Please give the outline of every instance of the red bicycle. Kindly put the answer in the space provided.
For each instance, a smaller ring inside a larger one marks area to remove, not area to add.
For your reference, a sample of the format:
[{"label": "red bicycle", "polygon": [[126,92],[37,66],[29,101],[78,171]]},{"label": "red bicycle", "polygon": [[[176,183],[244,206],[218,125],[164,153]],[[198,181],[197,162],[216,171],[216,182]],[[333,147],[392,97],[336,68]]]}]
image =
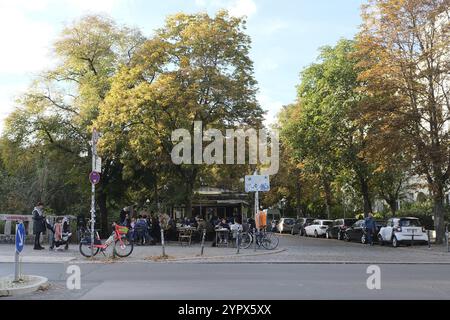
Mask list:
[{"label": "red bicycle", "polygon": [[[113,224],[114,230],[111,236],[110,236],[103,245],[99,236],[98,231],[95,231],[94,244],[93,246],[91,244],[91,236],[90,231],[85,233],[85,237],[81,240],[79,248],[81,254],[88,258],[95,256],[100,252],[105,255],[105,252],[110,245],[114,243],[114,254],[119,257],[124,258],[130,256],[133,251],[134,247],[133,242],[128,239],[127,235],[130,230],[126,227],[120,226],[116,224]],[[94,247],[92,256],[92,247]]]}]

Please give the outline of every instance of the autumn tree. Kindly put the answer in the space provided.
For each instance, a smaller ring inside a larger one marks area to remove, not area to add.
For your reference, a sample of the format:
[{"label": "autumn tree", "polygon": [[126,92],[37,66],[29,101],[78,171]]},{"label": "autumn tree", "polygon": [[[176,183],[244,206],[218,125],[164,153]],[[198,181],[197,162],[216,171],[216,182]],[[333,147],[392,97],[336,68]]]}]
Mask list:
[{"label": "autumn tree", "polygon": [[339,172],[346,169],[353,173],[351,181],[362,196],[365,215],[372,211],[372,199],[374,195],[371,189],[371,182],[373,169],[365,151],[366,137],[366,128],[355,121],[359,105],[364,98],[356,89],[361,85],[358,81],[357,59],[353,55],[355,50],[353,41],[347,40],[342,40],[334,47],[323,47],[318,62],[307,67],[301,74],[301,83],[298,88],[298,102],[296,108],[291,113],[290,120],[282,127],[284,140],[289,143],[296,154],[299,161],[304,164],[306,171],[317,176],[321,183],[326,206],[327,216],[330,216],[330,211],[334,201],[332,184]]},{"label": "autumn tree", "polygon": [[119,143],[127,146],[126,153],[130,153],[144,166],[160,173],[164,170],[172,170],[178,178],[171,183],[184,186],[185,201],[187,214],[191,213],[193,191],[198,177],[206,168],[200,165],[173,165],[171,158],[171,153],[176,142],[171,139],[173,130],[188,129],[193,138],[193,121],[202,121],[204,130],[211,127],[216,129],[233,128],[239,125],[246,126],[260,127],[263,113],[256,100],[256,82],[253,76],[253,64],[249,57],[250,39],[245,33],[245,23],[243,19],[230,17],[225,11],[221,11],[214,17],[204,14],[177,14],[169,17],[164,27],[158,30],[152,38],[147,40],[140,50],[132,57],[130,64],[122,67],[112,83],[112,88],[102,106],[98,126],[104,133],[101,149],[107,155],[116,150]]},{"label": "autumn tree", "polygon": [[371,134],[377,137],[373,140],[379,153],[386,155],[399,148],[412,157],[412,168],[416,174],[426,179],[434,201],[434,218],[438,242],[442,242],[444,234],[444,197],[450,175],[450,142],[449,138],[450,112],[449,88],[450,72],[450,8],[448,0],[372,0],[363,10],[364,23],[358,38],[358,48],[362,72],[359,79],[365,83],[364,89],[371,98],[371,103],[367,103],[364,112],[364,119],[373,129]]},{"label": "autumn tree", "polygon": [[[60,152],[54,161],[68,161],[74,163],[79,177],[84,177],[83,182],[79,181],[80,185],[89,185],[86,179],[90,169],[90,137],[94,122],[98,115],[100,105],[110,90],[111,80],[121,65],[128,64],[134,52],[143,42],[143,38],[139,31],[118,25],[108,18],[100,16],[86,16],[64,28],[53,47],[57,65],[50,70],[44,72],[38,77],[25,95],[19,99],[19,107],[8,119],[4,136],[13,143],[23,146],[25,151],[30,146],[45,146],[44,151]],[[103,233],[109,229],[107,203],[108,197],[117,199],[123,193],[122,164],[112,153],[109,157],[105,157],[102,172],[102,181],[98,190],[98,202],[100,210]],[[77,200],[89,203],[87,197]],[[61,174],[60,179],[64,179],[65,175]]]}]

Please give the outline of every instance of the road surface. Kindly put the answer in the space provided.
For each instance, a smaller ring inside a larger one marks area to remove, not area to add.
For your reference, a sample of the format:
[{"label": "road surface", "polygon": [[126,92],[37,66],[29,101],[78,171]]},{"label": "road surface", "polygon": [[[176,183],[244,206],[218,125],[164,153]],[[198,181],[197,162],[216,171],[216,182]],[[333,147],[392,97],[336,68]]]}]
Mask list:
[{"label": "road surface", "polygon": [[[120,299],[183,300],[225,300],[258,299],[265,300],[320,299],[371,299],[450,299],[449,265],[381,265],[381,290],[369,290],[366,283],[369,276],[366,272],[369,265],[287,264],[191,264],[129,263],[131,264],[81,264],[81,289],[71,291],[66,288],[66,272],[67,264],[25,264],[24,273],[45,276],[49,278],[52,287],[47,291],[21,297],[27,299]],[[3,263],[0,267],[0,277],[12,273],[13,264]]]}]

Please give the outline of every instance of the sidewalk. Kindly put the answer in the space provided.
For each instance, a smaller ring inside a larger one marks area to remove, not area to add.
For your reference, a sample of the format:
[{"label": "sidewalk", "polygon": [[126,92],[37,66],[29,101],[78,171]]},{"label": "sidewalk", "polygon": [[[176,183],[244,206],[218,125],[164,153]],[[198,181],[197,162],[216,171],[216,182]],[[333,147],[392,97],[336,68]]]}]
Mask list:
[{"label": "sidewalk", "polygon": [[[27,245],[21,256],[24,263],[75,263],[79,264],[94,263],[229,263],[301,264],[446,264],[450,265],[450,253],[446,253],[446,247],[434,245],[430,248],[423,246],[392,248],[392,246],[378,246],[370,247],[355,243],[349,243],[341,241],[298,237],[287,235],[280,235],[280,245],[278,249],[273,251],[267,251],[259,248],[255,253],[254,248],[240,250],[239,256],[235,248],[220,248],[212,247],[211,241],[205,244],[204,253],[202,257],[200,244],[195,244],[190,247],[186,246],[181,247],[177,242],[169,243],[165,249],[166,257],[162,258],[162,246],[135,246],[134,250],[130,257],[122,259],[112,259],[112,248],[108,249],[105,256],[100,253],[93,259],[84,258],[79,252],[77,244],[72,245],[68,251],[51,251],[47,250],[37,251],[32,250],[32,246]],[[14,245],[0,245],[0,263],[12,263],[14,259]]]},{"label": "sidewalk", "polygon": [[[242,258],[251,256],[256,257],[263,255],[274,255],[283,252],[283,249],[269,251],[262,249],[258,249],[255,253],[254,249],[241,249],[239,255],[236,248],[219,247],[221,248],[212,247],[212,242],[205,243],[203,257],[201,254],[201,246],[198,244],[190,246],[181,246],[177,243],[170,243],[165,246],[165,251],[166,257],[162,257],[162,246],[135,246],[132,254],[128,258],[120,259],[121,258],[113,259],[112,254],[112,248],[108,248],[104,256],[101,252],[93,259],[86,258],[81,255],[76,244],[71,245],[68,251],[60,250],[50,251],[47,246],[45,250],[38,251],[32,250],[32,246],[26,246],[21,255],[21,261],[25,263],[96,263],[129,262],[158,262],[197,261],[199,262],[211,259],[221,259]],[[0,263],[10,263],[14,262],[14,245],[0,245]]]}]

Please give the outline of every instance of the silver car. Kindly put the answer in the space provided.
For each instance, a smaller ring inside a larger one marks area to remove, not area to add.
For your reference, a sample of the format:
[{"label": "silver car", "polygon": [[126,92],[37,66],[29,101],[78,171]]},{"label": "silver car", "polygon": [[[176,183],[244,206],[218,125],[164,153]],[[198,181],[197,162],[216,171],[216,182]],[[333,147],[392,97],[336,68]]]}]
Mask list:
[{"label": "silver car", "polygon": [[295,224],[295,219],[291,218],[281,218],[281,219],[277,226],[277,229],[279,233],[291,233],[293,228]]}]

